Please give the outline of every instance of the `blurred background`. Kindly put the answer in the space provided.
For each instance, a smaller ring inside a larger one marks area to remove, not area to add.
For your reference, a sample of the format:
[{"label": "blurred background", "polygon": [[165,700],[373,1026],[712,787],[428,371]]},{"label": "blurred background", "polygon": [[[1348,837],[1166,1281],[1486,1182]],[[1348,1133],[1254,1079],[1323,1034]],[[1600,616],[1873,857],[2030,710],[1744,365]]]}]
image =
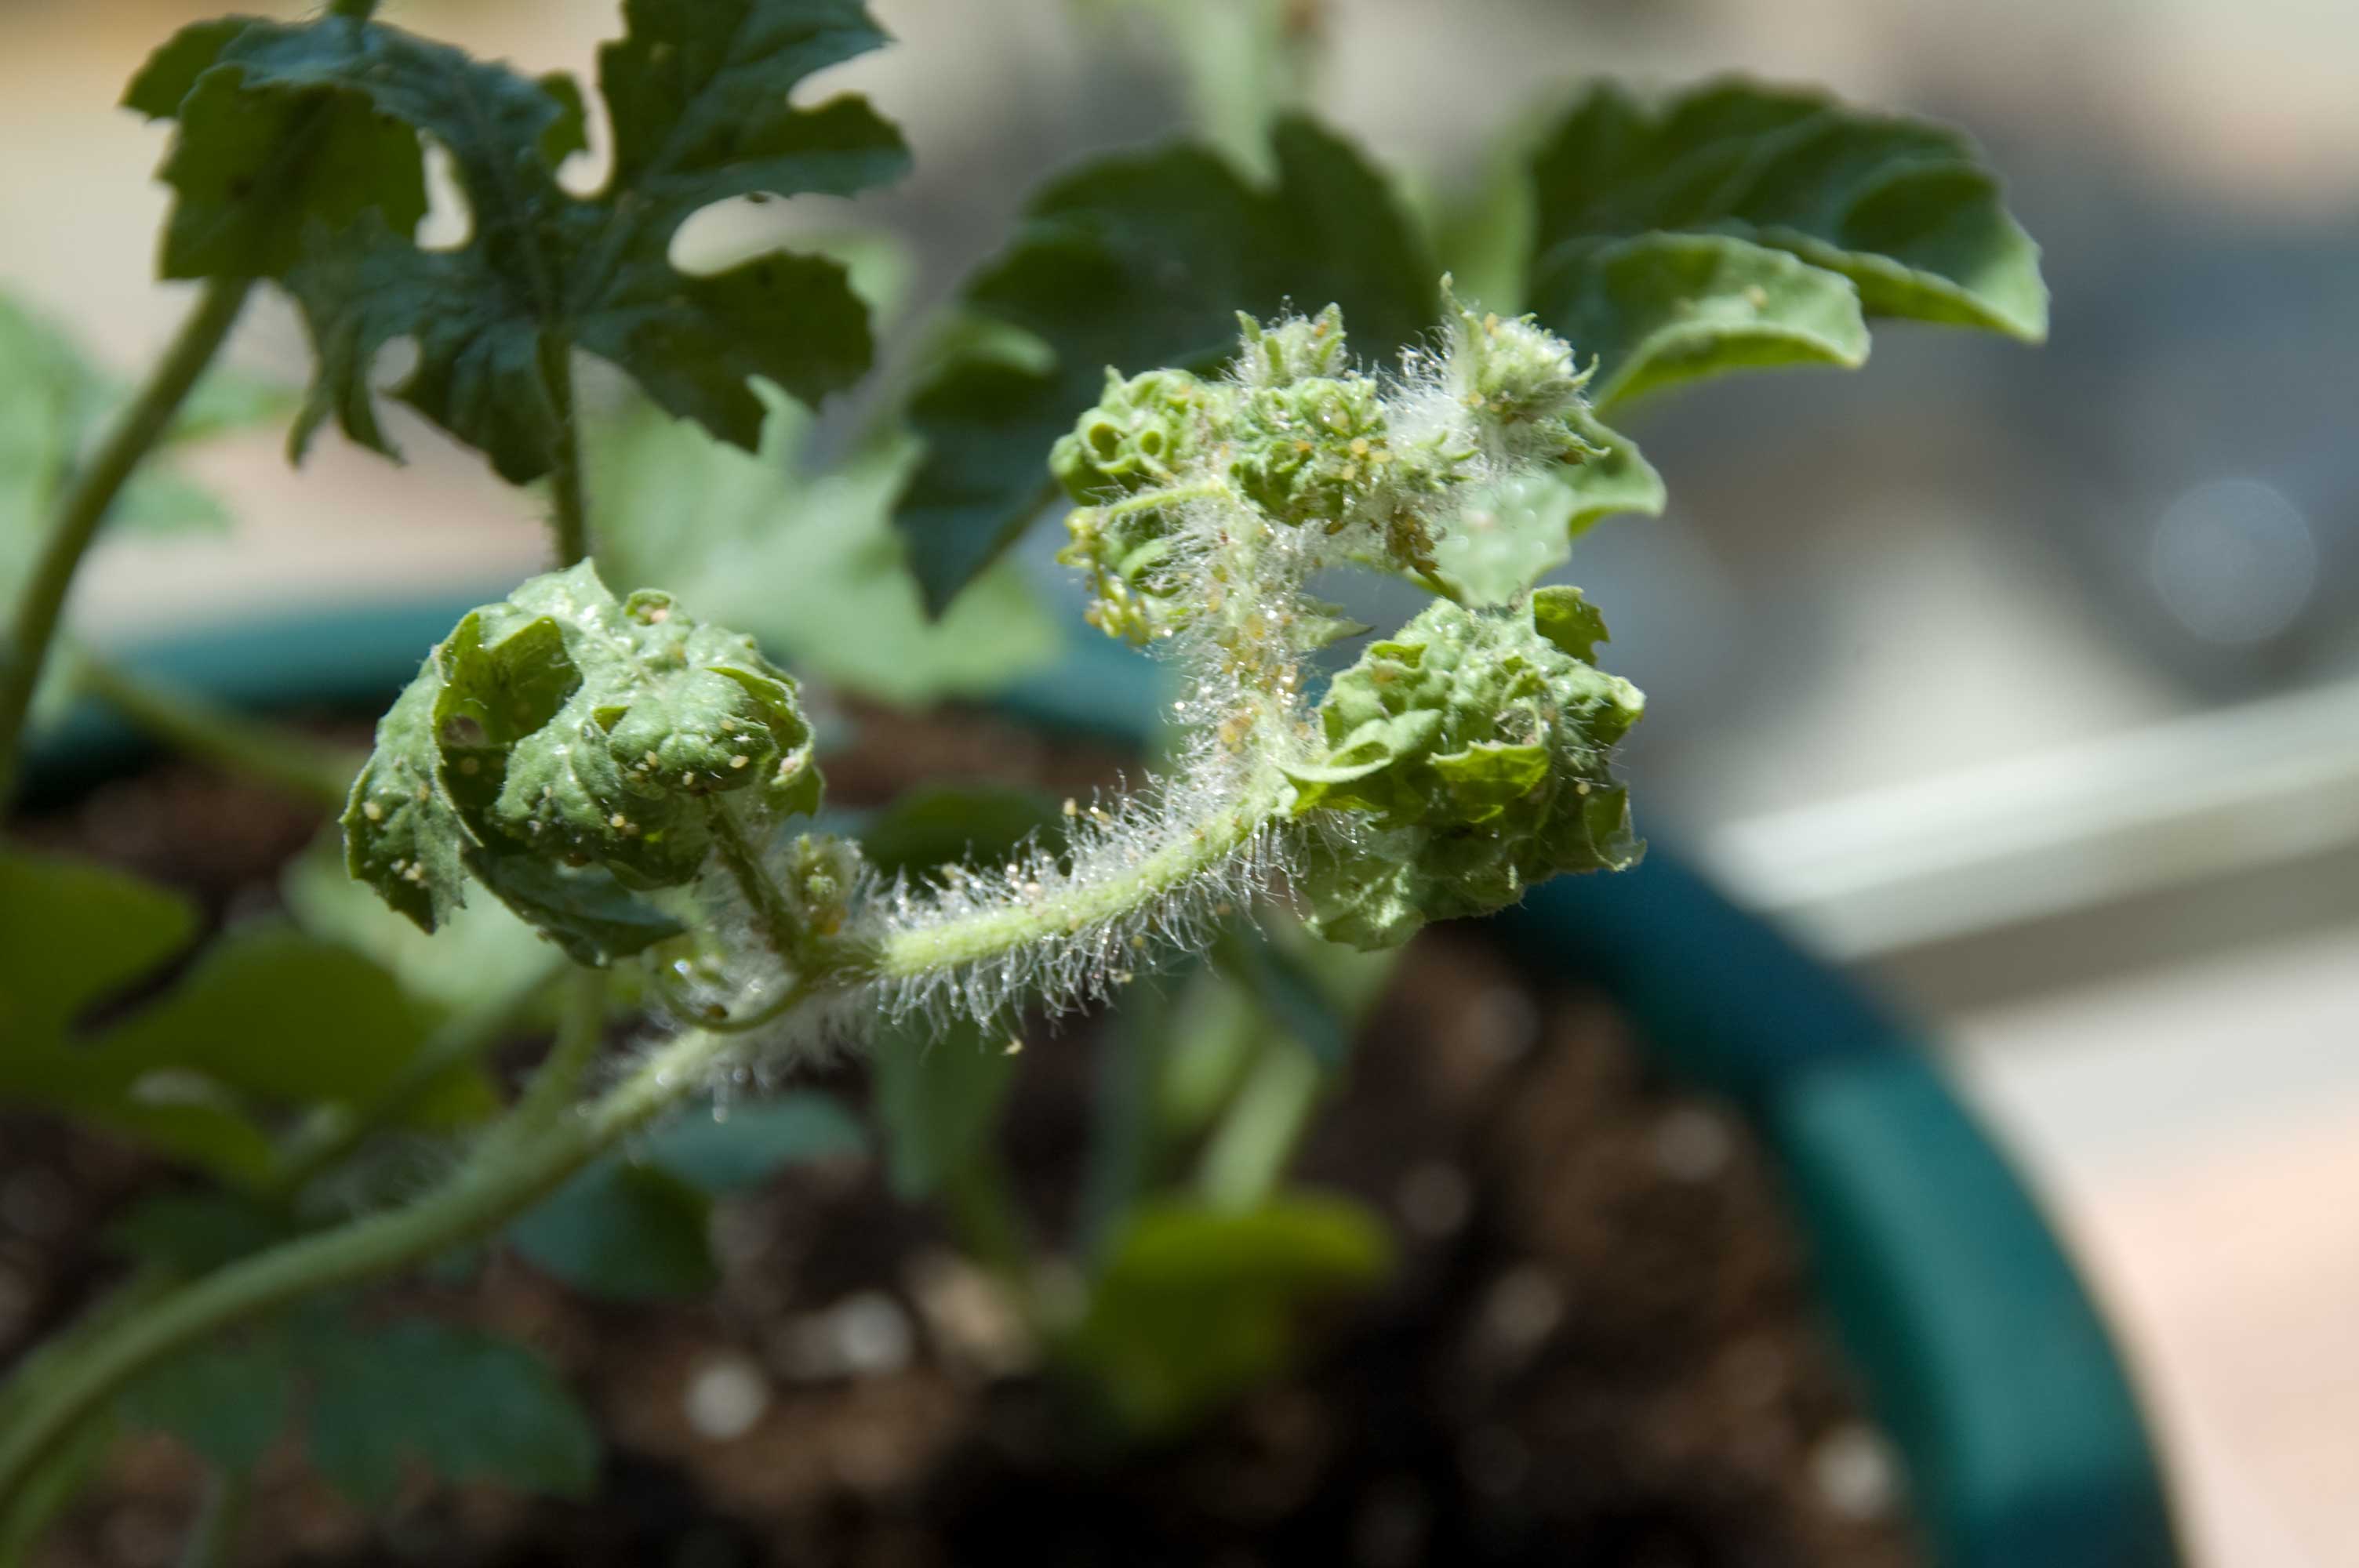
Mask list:
[{"label": "blurred background", "polygon": [[[1608,524],[1579,546],[1571,571],[1613,619],[1612,665],[1648,691],[1651,714],[1627,757],[1648,832],[1934,1025],[1962,1081],[2037,1176],[2128,1341],[2160,1422],[2201,1561],[2253,1568],[2359,1564],[2359,9],[2330,0],[2000,0],[1968,7],[1919,0],[1328,0],[1318,106],[1447,211],[1482,187],[1498,124],[1593,73],[1664,86],[1720,70],[1826,83],[1854,101],[1952,119],[1982,139],[2046,257],[2055,328],[2046,349],[1886,328],[1866,373],[1743,379],[1626,421],[1672,489],[1665,518]],[[1002,240],[1027,190],[1077,154],[1220,116],[1149,22],[1101,0],[873,0],[902,46],[830,73],[819,86],[865,91],[909,135],[917,174],[886,194],[707,215],[702,243],[740,245],[777,224],[892,229],[914,247],[916,302],[937,301]],[[305,605],[513,580],[544,547],[531,503],[412,419],[406,473],[328,440],[299,482],[267,437],[209,450],[195,466],[233,502],[234,533],[106,546],[75,604],[76,622],[101,644]],[[0,2],[0,284],[64,321],[109,362],[130,370],[167,338],[185,302],[150,281],[163,135],[111,106],[151,41],[212,6],[145,0],[71,6]],[[386,15],[531,69],[582,69],[615,20],[609,0],[401,0]],[[305,355],[293,314],[276,301],[245,329],[234,356],[255,372],[298,379]]]}]

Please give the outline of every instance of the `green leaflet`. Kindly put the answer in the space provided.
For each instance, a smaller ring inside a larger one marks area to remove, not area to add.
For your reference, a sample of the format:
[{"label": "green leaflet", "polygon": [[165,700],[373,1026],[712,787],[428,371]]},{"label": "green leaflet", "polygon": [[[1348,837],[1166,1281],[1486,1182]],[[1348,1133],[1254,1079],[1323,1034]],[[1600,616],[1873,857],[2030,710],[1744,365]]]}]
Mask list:
[{"label": "green leaflet", "polygon": [[[75,1117],[202,1168],[234,1186],[267,1182],[276,1158],[262,1124],[265,1113],[317,1103],[363,1103],[380,1092],[425,1042],[433,1021],[386,971],[341,947],[304,936],[273,919],[240,925],[223,937],[164,995],[113,1025],[86,1034],[75,1021],[178,952],[195,931],[195,914],[180,896],[118,873],[65,860],[0,852],[0,1016],[7,1020],[7,1050],[0,1053],[0,1099]],[[413,1111],[421,1125],[446,1127],[480,1118],[496,1105],[487,1080],[467,1068],[451,1072]]]},{"label": "green leaflet", "polygon": [[[437,1022],[430,1011],[405,996],[394,976],[368,959],[271,917],[237,926],[211,945],[168,994],[112,1031],[99,1049],[140,1058],[170,1061],[180,1071],[198,1073],[240,1098],[269,1107],[367,1103],[386,1090]],[[500,1101],[489,1080],[476,1068],[461,1068],[445,1075],[408,1112],[414,1125],[447,1129],[482,1119],[497,1110]]]},{"label": "green leaflet", "polygon": [[704,868],[723,796],[746,800],[763,823],[817,810],[821,787],[793,686],[743,634],[694,621],[666,594],[644,589],[619,602],[586,564],[529,580],[506,600],[471,612],[436,651],[380,725],[375,751],[355,783],[343,818],[348,869],[424,929],[432,930],[461,900],[470,874],[582,962],[604,962],[676,933],[676,924],[633,892],[683,885]]},{"label": "green leaflet", "polygon": [[485,900],[445,913],[443,923],[432,935],[420,930],[346,871],[341,832],[325,833],[286,867],[279,879],[279,892],[292,919],[308,933],[364,956],[393,974],[404,992],[448,1014],[493,1007],[550,973],[550,955],[538,933],[500,903]]},{"label": "green leaflet", "polygon": [[306,1358],[312,1376],[309,1437],[312,1462],[333,1486],[365,1509],[389,1506],[408,1466],[416,1465],[454,1481],[488,1480],[523,1490],[576,1498],[589,1495],[595,1476],[600,1443],[588,1417],[541,1357],[523,1346],[476,1330],[411,1319],[369,1333],[351,1329],[329,1335]]},{"label": "green leaflet", "polygon": [[690,1106],[646,1137],[642,1152],[646,1160],[714,1197],[760,1185],[787,1166],[860,1155],[867,1144],[862,1124],[840,1100],[816,1091],[798,1091],[723,1108]]},{"label": "green leaflet", "polygon": [[861,1154],[866,1143],[860,1123],[842,1103],[821,1093],[801,1092],[732,1107],[724,1114],[697,1105],[685,1109],[643,1140],[636,1159],[611,1155],[593,1163],[509,1227],[508,1239],[528,1260],[574,1287],[613,1300],[652,1300],[692,1295],[710,1289],[721,1274],[710,1246],[709,1221],[712,1200],[761,1184],[788,1166]]},{"label": "green leaflet", "polygon": [[508,1238],[521,1255],[558,1278],[590,1293],[614,1300],[640,1301],[697,1295],[712,1288],[721,1277],[708,1238],[711,1201],[706,1194],[661,1167],[609,1156],[590,1165],[508,1227]]},{"label": "green leaflet", "polygon": [[1573,589],[1537,590],[1528,606],[1487,612],[1437,600],[1393,638],[1370,643],[1355,665],[1336,677],[1318,709],[1328,750],[1322,761],[1288,770],[1298,788],[1297,812],[1339,807],[1364,816],[1365,824],[1313,849],[1300,881],[1321,935],[1365,948],[1397,946],[1427,921],[1487,914],[1517,902],[1529,886],[1556,874],[1629,866],[1643,848],[1629,833],[1625,795],[1608,772],[1613,749],[1642,712],[1643,698],[1627,682],[1595,670],[1582,660],[1603,626]]},{"label": "green leaflet", "polygon": [[1301,1317],[1313,1308],[1364,1293],[1379,1283],[1393,1267],[1393,1253],[1383,1221],[1353,1200],[1294,1191],[1242,1214],[1170,1200],[1138,1207],[1112,1238],[1082,1319],[1054,1346],[1060,1365],[1088,1377],[1092,1390],[1131,1436],[1149,1440],[1171,1435],[1220,1403],[1277,1377],[1299,1358],[1304,1347]]},{"label": "green leaflet", "polygon": [[1536,207],[1528,301],[1543,319],[1601,365],[1593,395],[1599,406],[1727,370],[1805,362],[1858,365],[1869,349],[1865,317],[1890,316],[1973,327],[2038,341],[2046,332],[2047,301],[2034,244],[2001,205],[1997,183],[1962,135],[1930,123],[1853,111],[1827,95],[1733,80],[1704,83],[1648,109],[1612,84],[1592,89],[1540,146],[1530,167]]},{"label": "green leaflet", "polygon": [[120,1414],[131,1427],[164,1431],[179,1437],[210,1465],[233,1475],[246,1475],[262,1458],[285,1426],[294,1397],[296,1368],[278,1336],[266,1332],[223,1339],[166,1360],[130,1383],[119,1400]]},{"label": "green leaflet", "polygon": [[292,1215],[269,1202],[221,1191],[165,1192],[141,1198],[108,1224],[103,1238],[109,1251],[189,1276],[202,1274],[294,1237],[300,1229]]},{"label": "green leaflet", "polygon": [[599,1442],[587,1416],[546,1364],[525,1346],[469,1328],[415,1319],[366,1326],[338,1311],[308,1307],[228,1338],[202,1344],[158,1364],[126,1389],[119,1407],[129,1424],[170,1432],[215,1465],[239,1474],[261,1458],[299,1404],[311,1463],[348,1499],[372,1510],[389,1507],[413,1466],[451,1481],[492,1481],[523,1490],[569,1497],[585,1496],[594,1477]]},{"label": "green leaflet", "polygon": [[916,393],[908,413],[926,456],[901,492],[896,518],[931,611],[937,613],[1012,540],[1046,500],[1040,456],[1102,393],[1106,367],[1169,366],[1201,373],[1216,369],[1235,351],[1237,311],[1266,317],[1340,304],[1364,351],[1386,359],[1426,332],[1436,311],[1435,272],[1386,183],[1349,145],[1308,118],[1287,117],[1273,129],[1277,183],[1257,189],[1210,151],[1190,146],[1103,157],[1054,182],[1033,200],[1013,244],[966,286],[962,301],[971,311],[1038,341],[1046,361],[1018,362],[995,347],[953,353]]},{"label": "green leaflet", "polygon": [[[750,450],[757,443],[764,409],[747,382],[759,375],[812,402],[856,379],[872,357],[865,310],[836,262],[772,252],[712,275],[684,275],[669,259],[673,236],[697,210],[740,195],[849,194],[897,177],[908,165],[899,135],[856,97],[798,108],[788,96],[809,74],[884,43],[860,0],[629,0],[625,36],[601,49],[598,78],[614,127],[614,174],[603,192],[577,198],[557,182],[557,165],[584,144],[581,92],[562,77],[537,81],[391,27],[330,15],[299,25],[212,26],[182,34],[135,85],[136,105],[182,118],[182,143],[171,165],[192,229],[223,189],[243,228],[233,258],[248,271],[271,263],[300,303],[318,354],[317,376],[293,439],[299,452],[331,413],[352,438],[390,455],[366,378],[378,350],[398,337],[416,341],[419,364],[396,395],[487,456],[503,477],[520,483],[549,473],[566,432],[549,377],[576,346],[619,365],[665,407]],[[319,154],[323,169],[357,161],[367,178],[289,214],[256,215],[235,198],[259,176],[238,159],[245,144],[299,112],[321,114],[357,145],[384,119],[447,148],[469,205],[473,234],[458,250],[425,252],[410,242],[417,211],[383,147]]]}]

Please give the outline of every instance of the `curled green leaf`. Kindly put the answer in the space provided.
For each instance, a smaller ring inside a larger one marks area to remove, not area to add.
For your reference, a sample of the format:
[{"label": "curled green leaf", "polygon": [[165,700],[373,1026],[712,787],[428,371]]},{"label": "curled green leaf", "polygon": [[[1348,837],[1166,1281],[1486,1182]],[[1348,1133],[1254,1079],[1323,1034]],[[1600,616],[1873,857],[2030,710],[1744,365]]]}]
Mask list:
[{"label": "curled green leaf", "polygon": [[1301,881],[1321,934],[1364,947],[1397,946],[1427,921],[1486,914],[1517,902],[1531,885],[1556,874],[1628,866],[1643,848],[1629,833],[1625,795],[1608,771],[1614,749],[1643,712],[1643,698],[1628,682],[1593,669],[1583,657],[1604,628],[1573,589],[1542,589],[1527,604],[1492,612],[1437,600],[1395,637],[1370,644],[1355,665],[1337,677],[1318,709],[1326,745],[1322,758],[1288,766],[1299,814],[1322,807],[1348,812],[1344,827],[1314,851]]},{"label": "curled green leaf", "polygon": [[1998,183],[1965,136],[1945,125],[1853,109],[1824,93],[1730,79],[1708,82],[1647,105],[1610,83],[1587,92],[1543,143],[1530,166],[1535,207],[1528,300],[1539,316],[1599,363],[1595,399],[1601,407],[1657,389],[1738,369],[1810,362],[1856,366],[1868,353],[1867,317],[1893,317],[1972,327],[2036,342],[2045,335],[2049,308],[2034,243],[2002,205]]},{"label": "curled green leaf", "polygon": [[745,798],[765,823],[817,811],[821,785],[792,680],[768,664],[747,636],[695,621],[668,595],[646,589],[617,601],[589,564],[526,582],[506,600],[472,611],[437,650],[379,728],[377,749],[356,783],[343,818],[350,870],[427,930],[443,919],[471,875],[577,956],[592,961],[636,950],[679,929],[630,892],[681,886],[700,874],[713,849],[713,810],[729,797]]}]

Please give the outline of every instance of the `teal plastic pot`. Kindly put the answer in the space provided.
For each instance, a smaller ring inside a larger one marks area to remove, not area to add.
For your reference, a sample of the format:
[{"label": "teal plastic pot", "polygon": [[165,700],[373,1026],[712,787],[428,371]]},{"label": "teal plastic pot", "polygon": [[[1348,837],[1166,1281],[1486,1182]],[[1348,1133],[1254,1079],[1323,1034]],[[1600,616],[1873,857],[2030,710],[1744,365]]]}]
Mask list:
[{"label": "teal plastic pot", "polygon": [[[1556,880],[1494,923],[1500,937],[1536,976],[1581,979],[1614,995],[1668,1067],[1738,1105],[1778,1162],[1811,1249],[1821,1293],[1908,1465],[1914,1506],[1946,1568],[2175,1568],[2181,1561],[2153,1445],[2119,1355],[2087,1291],[2025,1183],[1942,1079],[1921,1035],[1657,849],[1636,871]],[[160,640],[120,654],[134,667],[248,708],[382,708],[436,640],[482,596],[311,614]],[[1110,644],[1090,643],[1055,672],[1012,693],[1006,706],[1033,723],[1136,741],[1160,688],[1154,667]],[[42,739],[28,760],[27,795],[56,796],[136,759],[136,739],[96,712],[81,712]]]}]

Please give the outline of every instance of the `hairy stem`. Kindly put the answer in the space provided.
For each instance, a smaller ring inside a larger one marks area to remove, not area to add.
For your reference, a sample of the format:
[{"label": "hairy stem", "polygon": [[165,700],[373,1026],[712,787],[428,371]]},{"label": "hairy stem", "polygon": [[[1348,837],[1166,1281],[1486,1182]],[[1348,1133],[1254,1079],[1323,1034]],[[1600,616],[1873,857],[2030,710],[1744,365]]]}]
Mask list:
[{"label": "hairy stem", "polygon": [[0,1437],[0,1508],[55,1443],[145,1369],[217,1332],[321,1291],[384,1277],[499,1228],[650,1119],[703,1087],[735,1044],[732,1038],[691,1031],[670,1043],[578,1116],[560,1118],[527,1140],[496,1140],[442,1186],[411,1206],[277,1247],[197,1280],[89,1340],[27,1395]]},{"label": "hairy stem", "polygon": [[74,683],[130,723],[182,753],[280,790],[297,800],[337,810],[343,806],[352,781],[366,760],[366,753],[232,710],[189,688],[142,675],[76,647],[71,654]]},{"label": "hairy stem", "polygon": [[539,372],[558,432],[551,475],[553,511],[551,522],[559,569],[572,567],[589,557],[592,545],[581,457],[571,341],[560,333],[544,332],[538,341]]},{"label": "hairy stem", "polygon": [[230,333],[252,290],[254,279],[227,277],[210,283],[174,342],[96,450],[78,470],[62,494],[8,627],[5,652],[0,652],[0,802],[11,794],[20,759],[23,730],[75,575],[124,484],[158,440]]},{"label": "hairy stem", "polygon": [[872,972],[885,980],[915,979],[937,971],[995,960],[1026,947],[1060,941],[1083,929],[1152,904],[1226,861],[1252,840],[1277,812],[1289,786],[1272,766],[1256,771],[1229,809],[1196,826],[1193,833],[1142,857],[1124,876],[1082,886],[1062,887],[1043,896],[958,919],[889,933],[879,945]]}]

